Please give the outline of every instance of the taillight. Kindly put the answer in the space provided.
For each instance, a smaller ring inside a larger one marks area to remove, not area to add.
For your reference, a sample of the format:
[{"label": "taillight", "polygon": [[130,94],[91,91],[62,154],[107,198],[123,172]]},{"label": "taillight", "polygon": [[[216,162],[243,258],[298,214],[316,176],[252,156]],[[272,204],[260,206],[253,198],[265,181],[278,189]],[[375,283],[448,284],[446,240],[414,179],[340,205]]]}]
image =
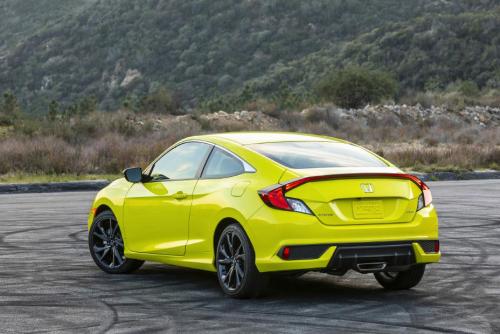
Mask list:
[{"label": "taillight", "polygon": [[424,206],[427,206],[432,203],[432,195],[430,190],[424,183],[424,186],[422,190],[422,192],[424,199]]},{"label": "taillight", "polygon": [[268,206],[279,209],[286,210],[291,210],[290,206],[286,200],[285,196],[284,195],[282,186],[277,188],[272,190],[266,191],[265,190],[259,191],[259,194],[262,199]]},{"label": "taillight", "polygon": [[302,213],[308,214],[312,214],[312,213],[305,203],[302,201],[298,199],[291,198],[287,198],[287,201],[292,210],[292,211]]},{"label": "taillight", "polygon": [[270,207],[283,210],[297,212],[299,213],[312,214],[311,210],[307,206],[304,202],[298,199],[292,198],[287,198],[284,193],[285,193],[285,186],[279,186],[270,189],[266,189],[259,191],[259,194],[264,203]]},{"label": "taillight", "polygon": [[417,210],[418,211],[426,207],[432,203],[432,195],[430,190],[426,184],[421,181],[421,186],[422,192],[418,199]]}]

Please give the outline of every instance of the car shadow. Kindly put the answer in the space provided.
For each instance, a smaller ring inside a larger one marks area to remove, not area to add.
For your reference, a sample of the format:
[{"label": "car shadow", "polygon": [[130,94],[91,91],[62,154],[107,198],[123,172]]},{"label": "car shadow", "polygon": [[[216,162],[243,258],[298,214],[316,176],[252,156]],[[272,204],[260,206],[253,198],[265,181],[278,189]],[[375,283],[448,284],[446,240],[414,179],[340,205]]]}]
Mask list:
[{"label": "car shadow", "polygon": [[[314,299],[315,302],[333,302],[331,300],[348,299],[354,302],[370,300],[399,303],[404,295],[404,300],[410,303],[412,299],[417,299],[428,296],[424,291],[418,289],[399,291],[388,291],[379,286],[372,274],[360,274],[353,272],[341,277],[315,272],[311,272],[297,278],[278,275],[272,276],[267,291],[257,300],[268,301],[290,300],[299,301],[309,301]],[[200,293],[210,295],[218,295],[222,298],[225,298],[219,286],[215,273],[198,270],[155,264],[148,264],[132,275],[135,279],[158,283],[163,283],[174,286],[181,291],[187,292],[193,289]]]}]

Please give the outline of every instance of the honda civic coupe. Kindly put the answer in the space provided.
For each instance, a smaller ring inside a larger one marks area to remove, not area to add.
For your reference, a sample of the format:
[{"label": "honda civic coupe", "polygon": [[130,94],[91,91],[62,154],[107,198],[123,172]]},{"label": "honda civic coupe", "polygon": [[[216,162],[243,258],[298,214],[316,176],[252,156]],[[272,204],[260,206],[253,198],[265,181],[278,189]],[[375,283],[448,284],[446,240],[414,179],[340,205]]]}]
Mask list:
[{"label": "honda civic coupe", "polygon": [[237,298],[254,297],[262,292],[273,273],[295,276],[311,270],[341,276],[351,269],[363,274],[372,273],[383,288],[395,290],[413,288],[422,278],[427,264],[439,261],[438,219],[428,186],[417,177],[404,173],[386,160],[357,145],[329,137],[300,134],[255,132],[205,135],[187,138],[170,147],[146,168],[130,168],[124,171],[124,178],[116,180],[97,194],[88,219],[90,252],[97,266],[107,273],[124,274],[137,270],[145,260],[215,272],[224,294]]}]

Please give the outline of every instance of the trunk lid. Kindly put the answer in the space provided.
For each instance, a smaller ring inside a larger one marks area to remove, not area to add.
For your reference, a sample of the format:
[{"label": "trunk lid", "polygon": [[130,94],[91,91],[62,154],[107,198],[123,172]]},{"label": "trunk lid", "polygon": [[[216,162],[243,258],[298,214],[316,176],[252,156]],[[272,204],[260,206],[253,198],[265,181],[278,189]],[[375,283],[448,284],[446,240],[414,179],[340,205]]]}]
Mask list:
[{"label": "trunk lid", "polygon": [[286,192],[286,197],[300,199],[308,206],[324,225],[350,225],[404,223],[411,222],[415,216],[419,197],[421,193],[421,188],[409,178],[405,178],[401,172],[393,168],[386,168],[374,170],[371,168],[354,170],[349,168],[349,173],[338,169],[332,170],[308,170],[299,177],[311,177],[310,180]]}]

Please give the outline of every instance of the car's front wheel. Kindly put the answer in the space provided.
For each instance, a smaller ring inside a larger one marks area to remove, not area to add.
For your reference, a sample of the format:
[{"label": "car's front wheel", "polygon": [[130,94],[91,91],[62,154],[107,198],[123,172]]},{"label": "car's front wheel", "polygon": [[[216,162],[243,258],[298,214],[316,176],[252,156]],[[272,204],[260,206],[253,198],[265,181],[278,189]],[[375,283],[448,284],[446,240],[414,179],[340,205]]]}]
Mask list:
[{"label": "car's front wheel", "polygon": [[108,273],[115,274],[120,274],[129,273],[139,268],[144,262],[125,258],[124,253],[124,244],[120,228],[114,214],[110,211],[103,211],[95,217],[89,233],[88,239],[90,252],[93,259],[99,268]]},{"label": "car's front wheel", "polygon": [[218,280],[222,289],[226,295],[235,298],[246,298],[259,296],[264,290],[268,282],[268,276],[259,272],[255,265],[255,257],[253,249],[247,236],[242,228],[236,224],[232,224],[225,228],[218,239],[216,253],[216,264]]},{"label": "car's front wheel", "polygon": [[399,272],[379,272],[374,274],[377,281],[385,288],[391,290],[401,290],[410,289],[417,285],[421,280],[425,272],[425,264],[421,264],[413,266],[407,270]]}]

